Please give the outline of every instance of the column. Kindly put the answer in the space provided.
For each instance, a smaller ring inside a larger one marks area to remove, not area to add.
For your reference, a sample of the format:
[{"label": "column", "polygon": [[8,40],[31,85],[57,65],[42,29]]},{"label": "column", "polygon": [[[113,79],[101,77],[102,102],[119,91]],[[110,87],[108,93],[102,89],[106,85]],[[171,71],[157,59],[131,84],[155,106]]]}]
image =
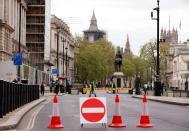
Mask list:
[{"label": "column", "polygon": [[0,7],[0,19],[4,20],[4,0],[0,0],[0,4],[1,2]]},{"label": "column", "polygon": [[17,39],[17,12],[18,14],[17,9],[18,9],[17,5],[17,1],[15,1],[14,6],[15,6],[14,15],[14,24],[15,28],[14,35],[14,39]]},{"label": "column", "polygon": [[17,30],[16,37],[17,35],[16,39],[18,42],[19,36],[19,21],[20,13],[19,15],[20,7],[20,3],[18,1],[17,6]]}]

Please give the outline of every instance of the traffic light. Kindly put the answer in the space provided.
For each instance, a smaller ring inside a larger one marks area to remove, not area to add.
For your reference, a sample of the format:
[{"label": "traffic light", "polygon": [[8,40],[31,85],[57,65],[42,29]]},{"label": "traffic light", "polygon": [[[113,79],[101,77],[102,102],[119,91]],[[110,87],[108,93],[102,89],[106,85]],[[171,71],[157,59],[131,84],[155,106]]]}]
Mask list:
[{"label": "traffic light", "polygon": [[163,39],[160,39],[160,42],[165,42],[165,39],[161,38]]}]

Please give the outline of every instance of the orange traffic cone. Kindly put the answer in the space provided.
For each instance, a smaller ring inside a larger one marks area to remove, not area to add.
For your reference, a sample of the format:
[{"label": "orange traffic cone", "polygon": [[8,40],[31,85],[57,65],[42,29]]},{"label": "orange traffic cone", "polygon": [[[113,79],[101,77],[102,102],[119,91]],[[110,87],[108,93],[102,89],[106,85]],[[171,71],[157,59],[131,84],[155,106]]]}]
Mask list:
[{"label": "orange traffic cone", "polygon": [[126,125],[122,123],[122,118],[120,114],[119,100],[119,96],[117,95],[116,94],[115,101],[115,113],[113,117],[112,122],[109,126],[109,127],[118,128],[126,127]]},{"label": "orange traffic cone", "polygon": [[53,110],[51,122],[48,127],[49,128],[64,128],[64,127],[61,123],[60,113],[59,110],[58,99],[56,95],[55,94],[53,101]]},{"label": "orange traffic cone", "polygon": [[143,98],[143,110],[140,120],[140,124],[137,125],[137,127],[148,128],[150,128],[154,126],[150,123],[150,119],[148,113],[147,106],[147,102],[146,93]]}]

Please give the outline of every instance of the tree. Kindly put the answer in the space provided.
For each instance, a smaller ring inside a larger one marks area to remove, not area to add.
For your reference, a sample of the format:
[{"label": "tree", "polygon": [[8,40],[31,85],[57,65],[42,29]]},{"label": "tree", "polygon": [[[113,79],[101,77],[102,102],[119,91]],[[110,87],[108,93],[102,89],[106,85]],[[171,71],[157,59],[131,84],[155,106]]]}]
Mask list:
[{"label": "tree", "polygon": [[79,53],[76,57],[77,60],[76,63],[78,69],[79,79],[83,81],[90,80],[103,80],[110,76],[113,73],[114,65],[113,66],[114,60],[115,50],[110,42],[106,41],[107,40],[102,39],[93,43],[88,43],[90,42],[83,40],[79,39],[75,41],[78,42],[79,48]]},{"label": "tree", "polygon": [[[156,59],[157,47],[156,42],[152,41],[149,42],[142,46],[141,50],[140,51],[140,57],[145,60],[147,64],[147,68],[151,68],[152,70],[153,75],[155,78],[156,72],[156,63],[157,65]],[[166,76],[165,75],[164,73],[166,69],[166,57],[169,53],[169,44],[165,43],[160,43],[160,72],[163,72],[161,73],[160,73],[162,78]]]},{"label": "tree", "polygon": [[140,57],[132,55],[133,54],[125,55],[124,53],[123,58],[123,63],[122,70],[126,76],[127,81],[129,81],[130,88],[131,86],[131,82],[133,78],[134,78],[139,74],[141,77],[141,81],[144,82],[145,82],[146,78],[145,74],[146,68],[145,60],[140,58]]}]

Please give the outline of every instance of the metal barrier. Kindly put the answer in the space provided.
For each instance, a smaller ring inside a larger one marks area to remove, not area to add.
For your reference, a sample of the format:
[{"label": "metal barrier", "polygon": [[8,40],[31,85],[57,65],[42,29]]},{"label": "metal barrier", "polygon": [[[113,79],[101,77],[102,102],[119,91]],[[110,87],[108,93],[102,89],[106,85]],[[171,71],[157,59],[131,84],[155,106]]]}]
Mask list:
[{"label": "metal barrier", "polygon": [[170,90],[166,92],[167,94],[167,96],[174,97],[189,97],[189,91],[183,90]]},{"label": "metal barrier", "polygon": [[39,99],[39,85],[34,85],[18,84],[10,82],[5,82],[7,81],[0,80],[0,118],[3,118],[7,113],[11,112],[20,107],[34,100]]}]

